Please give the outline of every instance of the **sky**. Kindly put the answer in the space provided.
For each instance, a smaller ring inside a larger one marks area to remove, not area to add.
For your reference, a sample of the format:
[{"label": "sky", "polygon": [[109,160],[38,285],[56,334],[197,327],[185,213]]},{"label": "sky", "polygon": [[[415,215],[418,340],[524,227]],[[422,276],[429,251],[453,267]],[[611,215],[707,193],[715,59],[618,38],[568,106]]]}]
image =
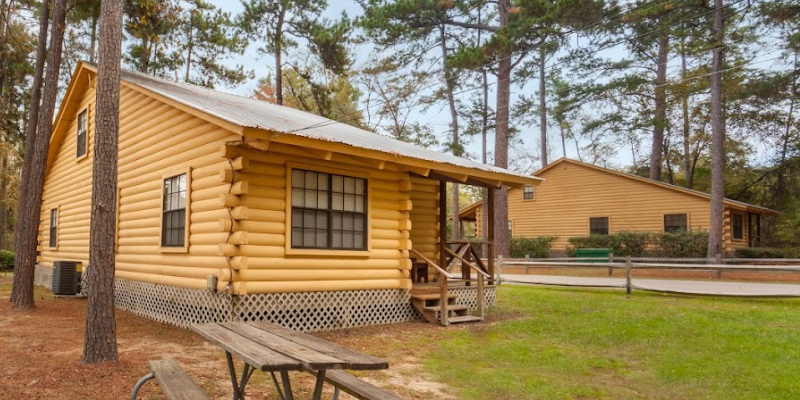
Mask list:
[{"label": "sky", "polygon": [[[270,55],[264,56],[257,53],[255,46],[251,45],[244,55],[238,56],[230,62],[240,64],[255,71],[256,78],[236,88],[227,88],[223,89],[233,93],[246,96],[251,94],[255,88],[257,80],[264,77],[273,71],[274,58]],[[444,102],[424,110],[420,109],[411,114],[413,118],[422,123],[430,125],[441,142],[445,141],[448,134],[450,119],[449,110]],[[351,19],[362,14],[362,8],[353,0],[331,0],[322,17],[337,18],[345,11]],[[523,144],[515,147],[519,150],[538,155],[539,151],[538,141],[539,131],[538,126],[522,127],[521,135]],[[371,47],[367,45],[361,45],[355,48],[354,57],[354,68],[365,65],[370,57]],[[240,0],[211,0],[212,3],[227,11],[238,13],[243,10]],[[467,142],[466,150],[472,159],[481,160],[481,138],[477,136]],[[518,98],[519,94],[533,95],[538,85],[537,81],[532,81],[524,87],[512,87],[512,96]],[[555,159],[561,156],[560,138],[554,135],[551,139],[551,159]],[[524,172],[533,172],[541,166],[537,163],[524,162],[515,167]],[[490,87],[489,100],[491,106],[494,102],[496,94],[493,89],[495,80],[491,74],[489,78]],[[490,132],[487,139],[491,163],[491,153],[493,152],[494,134]],[[568,156],[575,157],[574,148],[568,147]],[[470,93],[465,93],[460,96],[462,101],[467,101]],[[623,158],[618,162],[620,166],[631,162]],[[519,152],[512,149],[512,155]],[[363,103],[360,108],[364,108]]]},{"label": "sky", "polygon": [[[240,95],[249,96],[255,88],[257,80],[262,78],[273,72],[274,58],[270,55],[259,55],[255,46],[251,45],[244,54],[231,60],[231,64],[241,64],[255,72],[256,78],[236,88],[221,88],[225,90]],[[411,117],[424,124],[430,125],[441,142],[445,142],[449,129],[450,117],[445,101],[427,109],[415,109]],[[535,125],[526,126],[516,125],[522,143],[514,145],[510,152],[510,160],[521,153],[539,155],[539,127]],[[362,14],[361,7],[353,0],[329,0],[329,5],[322,17],[337,18],[345,11],[351,19]],[[630,146],[619,146],[615,154],[605,166],[613,168],[621,168],[633,164],[633,157]],[[538,89],[538,80],[532,79],[524,85],[512,85],[512,103],[518,101],[521,95],[531,96],[536,94]],[[549,152],[551,161],[562,156],[560,137],[554,126],[549,126]],[[354,48],[354,69],[358,69],[369,61],[372,48],[367,45],[360,45]],[[234,14],[240,13],[243,9],[240,0],[211,0],[215,5]],[[476,136],[467,143],[466,150],[470,158],[480,160],[480,137]],[[533,172],[540,167],[539,161],[526,160],[511,167],[522,172]],[[627,55],[622,45],[604,51],[601,54],[614,59],[621,59]],[[651,143],[645,137],[637,150],[637,159],[649,154]],[[490,91],[489,97],[490,107],[495,101],[494,85],[496,80],[490,73],[489,77]],[[567,157],[576,158],[575,144],[567,142]],[[756,158],[763,158],[769,150],[762,144],[754,144],[759,147]],[[672,60],[668,68],[671,74],[676,73],[678,67],[677,60]],[[489,153],[493,151],[494,135],[491,131],[488,138]],[[768,62],[771,55],[766,53],[759,57],[761,62]],[[459,96],[461,100],[466,102],[471,93],[465,93]],[[575,35],[570,40],[579,40]],[[547,66],[556,70],[558,66]],[[285,57],[291,57],[291,53]],[[360,108],[364,109],[363,103]]]}]

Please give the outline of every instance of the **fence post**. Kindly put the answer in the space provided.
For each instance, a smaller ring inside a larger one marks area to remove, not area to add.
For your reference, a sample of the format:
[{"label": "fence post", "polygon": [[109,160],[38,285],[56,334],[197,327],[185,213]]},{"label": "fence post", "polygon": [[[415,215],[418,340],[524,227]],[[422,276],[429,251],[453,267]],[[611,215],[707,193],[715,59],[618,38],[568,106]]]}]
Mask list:
[{"label": "fence post", "polygon": [[626,292],[628,295],[631,294],[632,289],[631,280],[632,267],[631,258],[630,256],[626,256],[626,264],[625,268],[626,272]]},{"label": "fence post", "polygon": [[[722,255],[718,253],[715,257],[715,262],[717,265],[721,265],[722,263]],[[721,279],[722,277],[722,269],[717,269],[716,272],[716,277],[717,279]]]},{"label": "fence post", "polygon": [[[496,272],[497,274],[496,285],[499,286],[501,285],[502,279],[503,258],[503,257],[504,256],[500,255],[498,256]],[[527,269],[526,272],[527,274]]]},{"label": "fence post", "polygon": [[[608,261],[611,263],[615,262],[614,261],[614,255],[613,253],[609,253],[609,257]],[[613,267],[609,267],[608,270],[608,275],[610,278],[613,274]]]},{"label": "fence post", "polygon": [[[529,275],[529,271],[530,265],[526,264],[525,267],[526,275]],[[525,262],[530,262],[530,259],[529,254],[526,254],[525,257]]]}]

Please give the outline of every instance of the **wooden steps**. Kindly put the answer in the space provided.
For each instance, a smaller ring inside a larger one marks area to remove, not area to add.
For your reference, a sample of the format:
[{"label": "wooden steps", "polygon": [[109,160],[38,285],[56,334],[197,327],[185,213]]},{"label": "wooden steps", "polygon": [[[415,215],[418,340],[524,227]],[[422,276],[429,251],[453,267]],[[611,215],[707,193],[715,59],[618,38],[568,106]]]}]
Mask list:
[{"label": "wooden steps", "polygon": [[412,303],[417,310],[422,314],[426,321],[432,324],[440,324],[461,323],[482,321],[483,317],[469,315],[469,306],[456,304],[456,295],[451,293],[447,293],[445,308],[447,314],[446,323],[442,322],[442,299],[440,294],[436,293],[425,293],[423,294],[412,294]]},{"label": "wooden steps", "polygon": [[465,315],[463,316],[458,316],[450,317],[449,320],[450,323],[462,323],[475,322],[479,322],[483,320],[484,319],[478,316],[469,315]]}]

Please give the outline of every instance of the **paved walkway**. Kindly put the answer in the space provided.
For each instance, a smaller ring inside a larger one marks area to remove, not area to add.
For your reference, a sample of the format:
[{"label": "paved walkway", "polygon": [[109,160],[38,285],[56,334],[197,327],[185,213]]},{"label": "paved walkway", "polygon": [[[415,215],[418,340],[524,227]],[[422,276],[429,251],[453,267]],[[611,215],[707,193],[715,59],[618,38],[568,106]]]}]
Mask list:
[{"label": "paved walkway", "polygon": [[[654,279],[641,279],[633,277],[632,282],[632,289],[636,289],[660,292],[706,295],[750,297],[800,297],[800,284],[781,284],[761,283],[718,281],[678,280]],[[521,275],[503,274],[503,283],[516,284],[532,284],[562,286],[596,287],[603,288],[625,288],[625,278],[579,277],[556,276],[546,275]]]}]

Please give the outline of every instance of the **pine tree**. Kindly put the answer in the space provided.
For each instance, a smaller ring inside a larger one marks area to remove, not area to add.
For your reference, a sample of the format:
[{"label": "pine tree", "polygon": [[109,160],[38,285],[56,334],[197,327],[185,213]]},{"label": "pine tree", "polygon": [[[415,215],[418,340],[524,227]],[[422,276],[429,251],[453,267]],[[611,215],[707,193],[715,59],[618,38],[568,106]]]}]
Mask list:
[{"label": "pine tree", "polygon": [[117,360],[116,330],[114,292],[115,259],[116,205],[119,124],[120,70],[123,7],[122,0],[105,0],[102,5],[101,14],[102,21],[98,56],[95,123],[96,129],[93,161],[89,261],[87,282],[89,286],[88,295],[85,339],[82,363],[94,363]]}]

